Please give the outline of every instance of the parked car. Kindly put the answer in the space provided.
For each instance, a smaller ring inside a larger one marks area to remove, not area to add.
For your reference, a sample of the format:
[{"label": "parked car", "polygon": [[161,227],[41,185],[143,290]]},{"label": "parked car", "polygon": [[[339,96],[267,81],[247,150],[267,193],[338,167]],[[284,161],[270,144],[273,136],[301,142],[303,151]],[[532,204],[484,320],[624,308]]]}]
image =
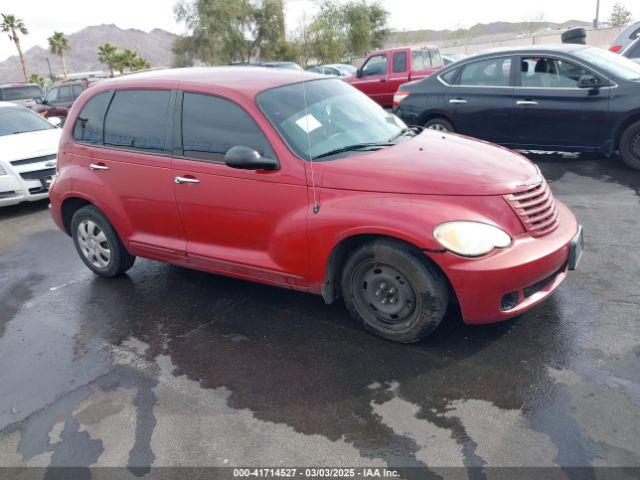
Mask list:
[{"label": "parked car", "polygon": [[394,95],[400,85],[412,80],[417,80],[432,74],[444,66],[438,47],[434,46],[421,46],[419,47],[407,47],[378,51],[369,55],[355,76],[345,77],[344,80],[363,92],[383,107],[392,107]]},{"label": "parked car", "polygon": [[412,130],[342,80],[305,73],[305,83],[298,73],[275,69],[268,72],[244,68],[196,68],[156,72],[102,82],[83,93],[72,108],[61,141],[59,168],[51,189],[51,211],[56,224],[71,236],[85,265],[100,276],[111,277],[131,269],[137,256],[321,295],[329,303],[343,297],[350,312],[366,328],[388,339],[411,343],[433,331],[442,320],[450,300],[457,299],[467,323],[492,323],[517,315],[543,300],[556,289],[581,258],[581,230],[570,210],[553,197],[538,168],[522,156],[499,147],[458,136]]},{"label": "parked car", "polygon": [[41,98],[43,95],[43,90],[38,84],[18,83],[13,84],[8,84],[0,85],[0,101],[4,101],[16,103],[30,108],[34,107],[37,99]]},{"label": "parked car", "polygon": [[496,50],[469,58],[446,68],[440,73],[421,81],[403,85],[395,98],[396,112],[409,124],[440,130],[453,131],[514,148],[558,151],[595,152],[609,156],[618,151],[626,164],[634,168],[640,168],[640,65],[604,49],[579,45],[565,44]]},{"label": "parked car", "polygon": [[55,174],[56,168],[57,151],[61,130],[35,113],[23,106],[7,102],[0,102],[0,207],[17,204],[26,201],[35,201],[47,198],[51,177]]},{"label": "parked car", "polygon": [[331,64],[327,65],[321,65],[309,67],[305,70],[310,72],[339,77],[350,76],[355,75],[357,70],[356,68],[350,65],[344,64]]},{"label": "parked car", "polygon": [[631,44],[622,52],[622,56],[623,56],[640,64],[640,37]]},{"label": "parked car", "polygon": [[468,56],[469,55],[457,53],[459,54],[443,54],[442,57],[444,65],[447,66],[451,64],[464,59],[468,57]]},{"label": "parked car", "polygon": [[615,53],[620,53],[627,47],[636,39],[640,37],[640,21],[631,24],[622,31],[616,38],[610,48],[611,51]]},{"label": "parked car", "polygon": [[53,86],[48,90],[46,94],[37,100],[37,105],[32,109],[46,118],[53,117],[58,117],[65,120],[72,105],[79,96],[91,83],[87,81],[76,81],[72,82],[67,82]]}]

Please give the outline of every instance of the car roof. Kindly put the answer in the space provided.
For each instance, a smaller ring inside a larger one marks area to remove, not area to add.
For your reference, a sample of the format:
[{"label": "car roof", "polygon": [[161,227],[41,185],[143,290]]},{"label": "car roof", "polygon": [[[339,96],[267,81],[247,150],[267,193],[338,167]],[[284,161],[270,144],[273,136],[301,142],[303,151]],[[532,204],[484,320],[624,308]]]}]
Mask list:
[{"label": "car roof", "polygon": [[34,86],[40,88],[40,86],[34,83],[9,83],[5,84],[0,84],[0,88],[15,88],[26,87],[30,87]]},{"label": "car roof", "polygon": [[514,47],[501,47],[482,51],[475,55],[474,56],[502,53],[506,54],[511,53],[517,54],[522,53],[536,52],[559,53],[569,53],[589,48],[594,48],[594,46],[578,44],[542,44],[540,45],[533,45]]},{"label": "car roof", "polygon": [[386,53],[390,53],[407,50],[407,49],[411,50],[432,49],[439,49],[438,45],[430,44],[423,44],[419,45],[411,45],[407,46],[390,48],[382,50],[375,51],[370,53],[369,56],[371,56]]},{"label": "car roof", "polygon": [[234,66],[230,67],[197,67],[149,71],[97,82],[103,89],[107,86],[113,88],[143,86],[151,81],[156,85],[163,82],[172,83],[176,82],[190,85],[211,86],[226,88],[237,91],[251,97],[259,92],[267,89],[305,81],[320,79],[326,79],[326,76],[309,72],[280,69],[269,69],[258,67]]}]

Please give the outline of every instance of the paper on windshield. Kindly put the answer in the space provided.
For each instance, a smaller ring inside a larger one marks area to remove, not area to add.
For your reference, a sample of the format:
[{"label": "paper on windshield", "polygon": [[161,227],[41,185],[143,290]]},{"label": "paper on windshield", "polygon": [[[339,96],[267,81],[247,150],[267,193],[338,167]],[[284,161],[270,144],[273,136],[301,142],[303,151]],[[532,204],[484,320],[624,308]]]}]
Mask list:
[{"label": "paper on windshield", "polygon": [[295,122],[304,132],[308,134],[323,126],[312,114],[307,114],[309,115],[304,116]]}]

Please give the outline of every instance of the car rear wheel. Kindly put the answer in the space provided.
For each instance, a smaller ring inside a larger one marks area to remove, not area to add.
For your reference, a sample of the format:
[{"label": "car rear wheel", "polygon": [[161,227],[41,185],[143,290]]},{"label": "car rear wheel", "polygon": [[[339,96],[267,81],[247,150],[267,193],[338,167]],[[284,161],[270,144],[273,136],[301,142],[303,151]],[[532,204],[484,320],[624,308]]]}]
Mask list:
[{"label": "car rear wheel", "polygon": [[621,158],[625,164],[635,169],[640,169],[640,122],[636,122],[627,127],[620,140],[619,149]]},{"label": "car rear wheel", "polygon": [[350,313],[365,329],[389,340],[402,343],[413,343],[430,334],[441,322],[448,304],[448,291],[446,282],[441,273],[429,263],[422,253],[400,242],[381,240],[366,244],[355,250],[348,260],[343,271],[342,281],[343,297]]},{"label": "car rear wheel", "polygon": [[76,249],[86,266],[98,275],[105,277],[113,277],[121,274],[132,268],[136,257],[130,254],[105,216],[94,206],[87,206],[80,209],[73,215],[71,223],[71,231]]},{"label": "car rear wheel", "polygon": [[447,132],[454,132],[453,125],[447,120],[440,117],[430,119],[430,120],[425,123],[425,128],[428,129]]}]

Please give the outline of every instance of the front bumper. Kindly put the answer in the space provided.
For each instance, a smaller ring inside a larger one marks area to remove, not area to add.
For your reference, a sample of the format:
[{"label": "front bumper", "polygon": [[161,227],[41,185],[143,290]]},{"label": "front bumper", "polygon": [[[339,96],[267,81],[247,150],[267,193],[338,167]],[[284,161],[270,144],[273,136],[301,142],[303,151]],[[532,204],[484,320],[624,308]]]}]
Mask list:
[{"label": "front bumper", "polygon": [[30,201],[36,201],[48,198],[50,184],[52,177],[55,173],[55,161],[53,164],[49,157],[54,155],[48,154],[45,160],[16,166],[8,162],[2,162],[0,166],[7,173],[0,176],[0,207],[8,206]]},{"label": "front bumper", "polygon": [[564,281],[571,262],[576,263],[576,245],[581,244],[576,234],[582,233],[573,214],[564,204],[558,201],[559,217],[559,226],[555,231],[543,237],[533,238],[528,233],[516,237],[510,247],[503,250],[497,250],[488,256],[475,259],[464,258],[448,252],[430,255],[447,276],[457,296],[465,324],[483,324],[499,322],[523,313],[544,300]]},{"label": "front bumper", "polygon": [[48,197],[48,190],[44,188],[42,182],[38,180],[22,180],[10,175],[2,175],[0,178],[0,207],[15,205],[27,201],[36,201],[44,199]]}]

